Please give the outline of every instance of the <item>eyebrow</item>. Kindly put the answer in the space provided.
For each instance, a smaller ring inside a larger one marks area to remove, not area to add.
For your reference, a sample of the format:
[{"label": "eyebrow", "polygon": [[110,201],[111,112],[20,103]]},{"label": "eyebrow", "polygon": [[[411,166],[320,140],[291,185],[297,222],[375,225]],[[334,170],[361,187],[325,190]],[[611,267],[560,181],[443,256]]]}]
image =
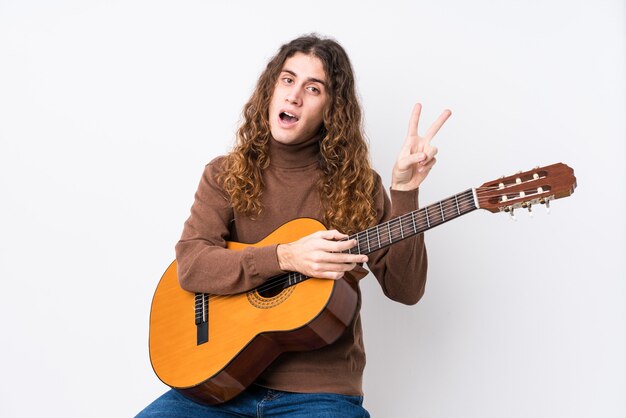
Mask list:
[{"label": "eyebrow", "polygon": [[[322,80],[313,77],[309,77],[308,79],[307,77],[307,81],[310,81],[319,83],[326,87],[326,82]],[[290,74],[294,76],[295,77],[297,77],[297,74],[294,72],[288,69],[284,69],[280,72],[285,72]]]}]

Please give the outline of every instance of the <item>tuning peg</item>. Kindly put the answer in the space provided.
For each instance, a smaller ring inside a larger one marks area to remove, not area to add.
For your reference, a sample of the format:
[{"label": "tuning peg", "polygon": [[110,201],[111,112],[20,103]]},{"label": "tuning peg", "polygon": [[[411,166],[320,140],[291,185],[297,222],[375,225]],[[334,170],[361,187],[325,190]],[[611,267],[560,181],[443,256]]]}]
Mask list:
[{"label": "tuning peg", "polygon": [[534,218],[534,213],[532,211],[532,205],[530,204],[529,203],[527,207],[529,214],[530,218]]},{"label": "tuning peg", "polygon": [[548,200],[546,200],[545,205],[546,210],[547,214],[550,214],[551,211],[550,206],[550,201]]},{"label": "tuning peg", "polygon": [[513,221],[517,221],[517,218],[515,217],[514,210],[512,207],[509,212],[510,216],[510,218],[509,219]]}]

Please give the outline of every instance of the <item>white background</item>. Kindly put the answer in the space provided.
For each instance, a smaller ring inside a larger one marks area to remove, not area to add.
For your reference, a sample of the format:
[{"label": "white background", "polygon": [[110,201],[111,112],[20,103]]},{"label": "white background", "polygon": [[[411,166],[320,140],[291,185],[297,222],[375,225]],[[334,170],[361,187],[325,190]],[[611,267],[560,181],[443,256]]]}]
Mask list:
[{"label": "white background", "polygon": [[439,161],[420,191],[423,205],[507,174],[561,161],[574,167],[579,186],[571,197],[553,202],[551,216],[537,208],[534,220],[519,212],[517,222],[481,210],[426,233],[430,264],[427,293],[419,304],[408,308],[385,299],[373,277],[364,280],[364,329],[369,361],[365,376],[366,406],[375,417],[626,417],[625,168],[625,11],[623,1],[400,1],[234,2],[229,7],[208,1],[44,1],[0,0],[0,416],[131,417],[166,389],[152,373],[147,350],[149,308],[154,287],[171,259],[205,162],[229,150],[241,111],[266,63],[282,43],[312,30],[338,39],[347,50],[355,68],[374,165],[388,185],[391,166],[403,140],[412,103],[423,102],[422,130],[447,106],[454,114],[436,138]]}]

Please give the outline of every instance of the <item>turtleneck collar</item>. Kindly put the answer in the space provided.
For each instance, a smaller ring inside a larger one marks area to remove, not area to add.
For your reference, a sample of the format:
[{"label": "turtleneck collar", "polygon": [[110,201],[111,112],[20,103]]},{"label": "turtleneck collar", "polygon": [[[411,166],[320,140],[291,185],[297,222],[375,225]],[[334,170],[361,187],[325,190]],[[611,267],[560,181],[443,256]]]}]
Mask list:
[{"label": "turtleneck collar", "polygon": [[271,138],[269,143],[270,159],[270,165],[281,168],[302,168],[318,162],[319,158],[319,146],[320,136],[316,136],[300,144],[283,144]]}]

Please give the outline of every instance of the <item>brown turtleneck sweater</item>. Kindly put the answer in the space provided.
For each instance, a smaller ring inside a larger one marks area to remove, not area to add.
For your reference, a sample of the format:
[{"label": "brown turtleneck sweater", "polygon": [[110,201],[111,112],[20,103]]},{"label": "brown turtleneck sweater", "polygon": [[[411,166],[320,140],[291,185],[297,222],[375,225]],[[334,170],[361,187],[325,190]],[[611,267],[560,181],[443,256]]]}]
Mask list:
[{"label": "brown turtleneck sweater", "polygon": [[[176,246],[179,279],[182,287],[189,291],[216,294],[229,294],[243,292],[259,286],[268,278],[284,273],[279,267],[275,245],[264,247],[248,247],[240,251],[225,249],[226,241],[256,243],[290,220],[303,217],[323,219],[316,183],[320,175],[318,163],[319,147],[317,140],[298,145],[286,145],[273,141],[270,145],[270,166],[263,173],[264,188],[262,197],[263,211],[256,219],[251,219],[233,210],[217,180],[224,158],[218,157],[206,166],[180,240]],[[343,335],[331,345],[314,351],[284,353],[256,380],[259,385],[279,390],[310,393],[326,392],[350,395],[362,395],[362,380],[365,358],[360,317],[361,295],[359,290],[357,309],[355,316]],[[422,235],[418,235],[370,254],[368,266],[379,282],[386,296],[401,303],[415,304],[423,294],[426,278],[427,259]],[[418,191],[391,191],[392,206],[378,175],[374,198],[379,223],[416,209]],[[350,273],[357,282],[367,274],[367,270],[358,266]]]}]

